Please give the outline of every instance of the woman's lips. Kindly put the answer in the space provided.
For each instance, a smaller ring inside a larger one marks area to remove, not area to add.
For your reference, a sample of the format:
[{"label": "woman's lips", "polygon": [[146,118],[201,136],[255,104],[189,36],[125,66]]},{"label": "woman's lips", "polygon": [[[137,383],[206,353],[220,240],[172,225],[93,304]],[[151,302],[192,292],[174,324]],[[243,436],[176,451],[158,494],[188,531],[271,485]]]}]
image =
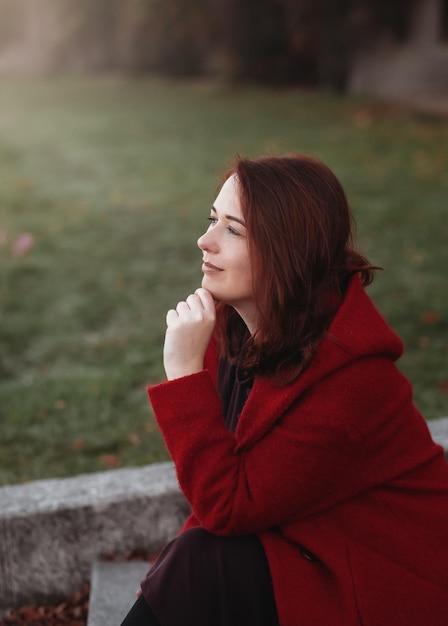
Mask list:
[{"label": "woman's lips", "polygon": [[222,271],[222,269],[217,267],[212,264],[208,262],[204,262],[202,266],[202,271],[205,272],[218,272]]}]

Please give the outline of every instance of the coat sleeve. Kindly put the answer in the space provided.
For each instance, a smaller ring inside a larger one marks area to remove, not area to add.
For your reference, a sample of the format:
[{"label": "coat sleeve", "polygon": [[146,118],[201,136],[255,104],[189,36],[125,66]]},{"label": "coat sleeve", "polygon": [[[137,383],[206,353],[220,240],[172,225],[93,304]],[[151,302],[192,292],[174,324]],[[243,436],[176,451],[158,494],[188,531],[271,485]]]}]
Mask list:
[{"label": "coat sleeve", "polygon": [[350,496],[360,488],[355,477],[361,460],[356,434],[341,420],[308,408],[316,404],[313,399],[291,406],[264,435],[251,445],[241,447],[233,434],[227,431],[221,413],[221,403],[211,376],[207,370],[196,374],[150,387],[148,391],[155,415],[175,464],[180,486],[201,525],[211,533],[225,535],[256,533],[320,511]]}]

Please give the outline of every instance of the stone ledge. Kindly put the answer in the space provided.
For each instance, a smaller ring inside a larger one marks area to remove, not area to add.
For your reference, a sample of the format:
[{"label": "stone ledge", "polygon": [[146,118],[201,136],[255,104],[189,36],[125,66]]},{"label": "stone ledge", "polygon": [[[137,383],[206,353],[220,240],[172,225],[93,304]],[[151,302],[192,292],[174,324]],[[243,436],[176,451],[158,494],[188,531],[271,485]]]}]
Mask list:
[{"label": "stone ledge", "polygon": [[137,599],[136,593],[142,581],[149,569],[149,563],[137,561],[129,562],[95,562],[92,567],[90,600],[87,626],[100,626],[117,625],[121,623]]},{"label": "stone ledge", "polygon": [[[126,469],[83,475],[65,479],[41,480],[22,485],[9,486],[0,489],[0,610],[32,603],[60,600],[80,588],[89,580],[91,564],[109,552],[121,553],[137,549],[156,551],[176,535],[188,513],[188,506],[180,491],[172,462],[167,462],[134,469]],[[444,449],[448,460],[448,416],[428,422],[432,436]]]},{"label": "stone ledge", "polygon": [[109,552],[121,553],[137,549],[157,550],[176,535],[188,513],[188,506],[180,491],[172,462],[138,468],[108,471],[63,479],[41,480],[22,485],[3,487],[0,491],[0,610],[30,603],[49,602],[64,598],[84,585],[89,579],[92,562]]}]

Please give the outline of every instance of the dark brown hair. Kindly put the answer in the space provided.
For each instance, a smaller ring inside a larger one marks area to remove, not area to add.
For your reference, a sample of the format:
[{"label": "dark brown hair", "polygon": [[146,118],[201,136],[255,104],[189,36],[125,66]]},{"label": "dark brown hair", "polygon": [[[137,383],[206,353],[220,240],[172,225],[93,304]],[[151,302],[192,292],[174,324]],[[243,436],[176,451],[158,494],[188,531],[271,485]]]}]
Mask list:
[{"label": "dark brown hair", "polygon": [[250,337],[244,322],[230,305],[219,304],[217,310],[217,339],[222,353],[233,361],[240,359],[240,366],[248,371],[286,381],[294,379],[305,367],[325,333],[343,297],[351,275],[357,271],[364,286],[373,281],[373,266],[353,248],[353,222],[345,193],[339,181],[328,167],[316,159],[298,153],[279,157],[238,158],[224,178],[236,174],[242,211],[246,223],[254,289],[253,297],[259,313],[259,323],[255,337]]}]

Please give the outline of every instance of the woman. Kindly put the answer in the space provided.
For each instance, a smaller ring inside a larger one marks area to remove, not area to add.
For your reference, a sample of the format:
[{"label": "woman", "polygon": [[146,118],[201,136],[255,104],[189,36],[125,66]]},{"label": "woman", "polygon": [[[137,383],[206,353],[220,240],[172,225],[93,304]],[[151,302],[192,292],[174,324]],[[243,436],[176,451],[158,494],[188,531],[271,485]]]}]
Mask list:
[{"label": "woman", "polygon": [[353,249],[350,213],[344,191],[332,172],[319,161],[300,155],[238,160],[228,174],[211,211],[209,228],[197,242],[203,254],[203,286],[168,313],[163,360],[168,381],[148,388],[153,408],[176,467],[180,485],[193,510],[179,536],[165,548],[142,584],[142,594],[123,624],[195,625],[368,626],[447,626],[448,620],[448,468],[441,448],[432,441],[424,419],[413,406],[411,386],[394,365],[404,349],[398,336],[388,327],[364,291],[373,278],[374,267]]}]

